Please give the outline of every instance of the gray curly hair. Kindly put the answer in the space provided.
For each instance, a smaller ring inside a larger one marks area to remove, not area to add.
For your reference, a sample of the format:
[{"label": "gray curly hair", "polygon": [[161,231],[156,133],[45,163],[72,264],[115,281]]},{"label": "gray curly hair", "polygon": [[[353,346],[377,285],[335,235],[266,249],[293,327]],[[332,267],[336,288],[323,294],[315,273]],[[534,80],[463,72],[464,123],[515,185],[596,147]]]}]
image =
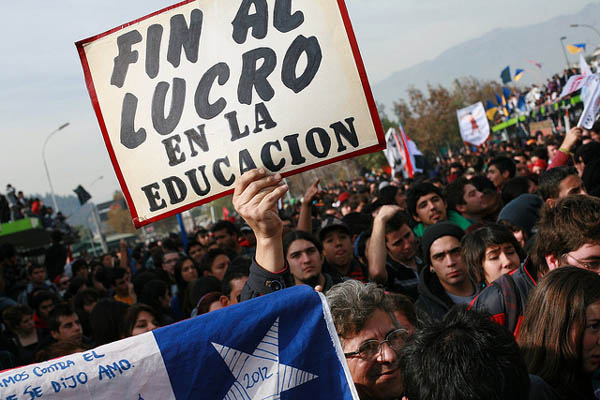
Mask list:
[{"label": "gray curly hair", "polygon": [[379,288],[373,283],[364,284],[355,280],[349,280],[338,284],[329,289],[326,294],[336,330],[340,339],[344,339],[359,332],[363,327],[366,322],[372,315],[376,309],[380,309],[391,314],[394,308],[393,304],[382,288]]}]

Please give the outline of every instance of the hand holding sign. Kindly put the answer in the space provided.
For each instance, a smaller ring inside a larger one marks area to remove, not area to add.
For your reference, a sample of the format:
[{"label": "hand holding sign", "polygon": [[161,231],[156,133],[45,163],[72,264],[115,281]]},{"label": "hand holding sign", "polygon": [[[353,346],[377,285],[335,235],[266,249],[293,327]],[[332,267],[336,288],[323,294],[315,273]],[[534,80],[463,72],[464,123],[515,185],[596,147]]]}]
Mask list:
[{"label": "hand holding sign", "polygon": [[273,176],[267,176],[264,169],[250,171],[242,175],[236,183],[233,198],[233,204],[236,210],[253,230],[257,239],[256,252],[256,262],[265,269],[276,271],[284,267],[282,240],[283,225],[278,213],[277,202],[287,192],[288,187],[282,184],[282,178],[280,174]]},{"label": "hand holding sign", "polygon": [[560,149],[562,149],[570,151],[581,137],[583,133],[583,129],[579,127],[572,127],[567,133],[560,147]]},{"label": "hand holding sign", "polygon": [[285,176],[385,147],[383,133],[343,1],[323,2],[319,0],[273,0],[225,2],[218,0],[186,1],[77,43],[91,99],[112,161],[136,228],[231,193],[237,179],[246,172],[258,168]]}]

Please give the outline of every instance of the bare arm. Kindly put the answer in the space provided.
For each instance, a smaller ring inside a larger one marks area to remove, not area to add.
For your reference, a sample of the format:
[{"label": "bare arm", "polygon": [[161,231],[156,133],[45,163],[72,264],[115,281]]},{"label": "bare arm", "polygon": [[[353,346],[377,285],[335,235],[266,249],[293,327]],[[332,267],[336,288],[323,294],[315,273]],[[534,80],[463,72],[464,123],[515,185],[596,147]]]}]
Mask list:
[{"label": "bare arm", "polygon": [[388,275],[385,267],[387,254],[385,234],[386,223],[394,215],[400,211],[400,207],[393,205],[383,205],[374,220],[370,239],[367,248],[368,268],[370,280],[385,285],[388,281]]},{"label": "bare arm", "polygon": [[281,175],[268,176],[263,168],[246,172],[236,181],[233,197],[233,204],[236,210],[254,231],[257,241],[255,259],[258,265],[270,272],[276,272],[281,270],[285,264],[282,241],[283,225],[278,213],[277,202],[288,190],[287,186],[283,184]]},{"label": "bare arm", "polygon": [[131,266],[129,262],[128,251],[128,246],[125,240],[121,239],[120,244],[120,254],[119,261],[120,267],[124,268],[130,272],[133,276],[133,271],[131,270]]},{"label": "bare arm", "polygon": [[320,181],[319,179],[316,179],[310,187],[306,191],[303,198],[303,202],[302,202],[298,220],[297,230],[312,233],[312,217],[311,213],[312,207],[312,203],[314,199],[319,193],[318,185]]},{"label": "bare arm", "polygon": [[569,153],[575,145],[580,138],[583,133],[583,129],[579,127],[574,127],[567,132],[564,139],[559,148],[559,151],[554,157],[549,164],[548,169],[550,169],[567,164],[569,159]]}]

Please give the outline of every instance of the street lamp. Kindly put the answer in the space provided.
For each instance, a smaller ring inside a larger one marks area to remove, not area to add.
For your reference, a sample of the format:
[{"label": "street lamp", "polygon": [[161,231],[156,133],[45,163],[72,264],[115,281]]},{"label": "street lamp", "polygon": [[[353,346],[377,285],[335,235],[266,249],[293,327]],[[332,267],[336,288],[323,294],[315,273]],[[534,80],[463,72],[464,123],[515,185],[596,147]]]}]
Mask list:
[{"label": "street lamp", "polygon": [[[108,247],[101,228],[101,223],[97,208],[94,202],[91,200],[92,213],[94,221],[100,241],[103,253],[108,253]],[[90,187],[98,181],[104,178],[100,176],[90,183]],[[92,244],[95,252],[95,244],[94,240]]]},{"label": "street lamp", "polygon": [[50,176],[46,161],[45,152],[46,146],[50,138],[56,133],[68,126],[69,122],[68,122],[60,126],[48,135],[43,145],[42,156],[44,164],[45,170],[51,191],[51,195],[55,212],[59,212]]},{"label": "street lamp", "polygon": [[565,48],[564,40],[568,39],[567,38],[566,36],[562,36],[560,39],[562,50],[566,61],[567,67],[567,69],[571,67],[570,66],[567,54]]},{"label": "street lamp", "polygon": [[600,33],[594,26],[586,24],[572,24],[569,26],[573,28],[582,27],[586,27],[593,30],[598,36],[600,39]]},{"label": "street lamp", "polygon": [[90,187],[94,185],[94,184],[100,180],[104,179],[103,178],[103,176],[99,176],[99,177],[95,179],[95,180],[90,183]]}]

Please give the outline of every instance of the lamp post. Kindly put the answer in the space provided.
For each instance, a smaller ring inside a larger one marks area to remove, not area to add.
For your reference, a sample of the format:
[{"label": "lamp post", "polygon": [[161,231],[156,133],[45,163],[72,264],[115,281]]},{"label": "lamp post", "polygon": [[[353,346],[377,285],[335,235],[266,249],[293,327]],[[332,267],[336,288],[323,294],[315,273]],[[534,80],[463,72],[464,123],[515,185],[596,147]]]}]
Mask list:
[{"label": "lamp post", "polygon": [[42,156],[47,177],[51,192],[51,195],[55,212],[57,213],[59,211],[56,200],[49,172],[47,165],[45,154],[46,145],[51,137],[56,133],[68,126],[69,122],[59,126],[59,127],[48,135],[43,145]]},{"label": "lamp post", "polygon": [[571,67],[570,66],[567,54],[565,48],[564,40],[568,39],[567,38],[566,36],[563,36],[560,38],[561,46],[566,62],[567,66],[567,69]]},{"label": "lamp post", "polygon": [[587,24],[571,24],[570,27],[574,28],[581,27],[585,27],[593,30],[598,36],[600,39],[600,33],[594,26]]},{"label": "lamp post", "polygon": [[94,185],[94,184],[100,180],[104,179],[103,178],[103,176],[99,176],[99,177],[95,179],[95,180],[90,183],[90,187]]},{"label": "lamp post", "polygon": [[[97,208],[93,201],[91,202],[93,220],[99,237],[102,250],[104,254],[108,253],[108,247],[101,228],[101,223]],[[90,188],[95,183],[103,178],[103,176],[100,176],[90,183]],[[95,243],[93,243],[94,250],[95,252]]]}]

